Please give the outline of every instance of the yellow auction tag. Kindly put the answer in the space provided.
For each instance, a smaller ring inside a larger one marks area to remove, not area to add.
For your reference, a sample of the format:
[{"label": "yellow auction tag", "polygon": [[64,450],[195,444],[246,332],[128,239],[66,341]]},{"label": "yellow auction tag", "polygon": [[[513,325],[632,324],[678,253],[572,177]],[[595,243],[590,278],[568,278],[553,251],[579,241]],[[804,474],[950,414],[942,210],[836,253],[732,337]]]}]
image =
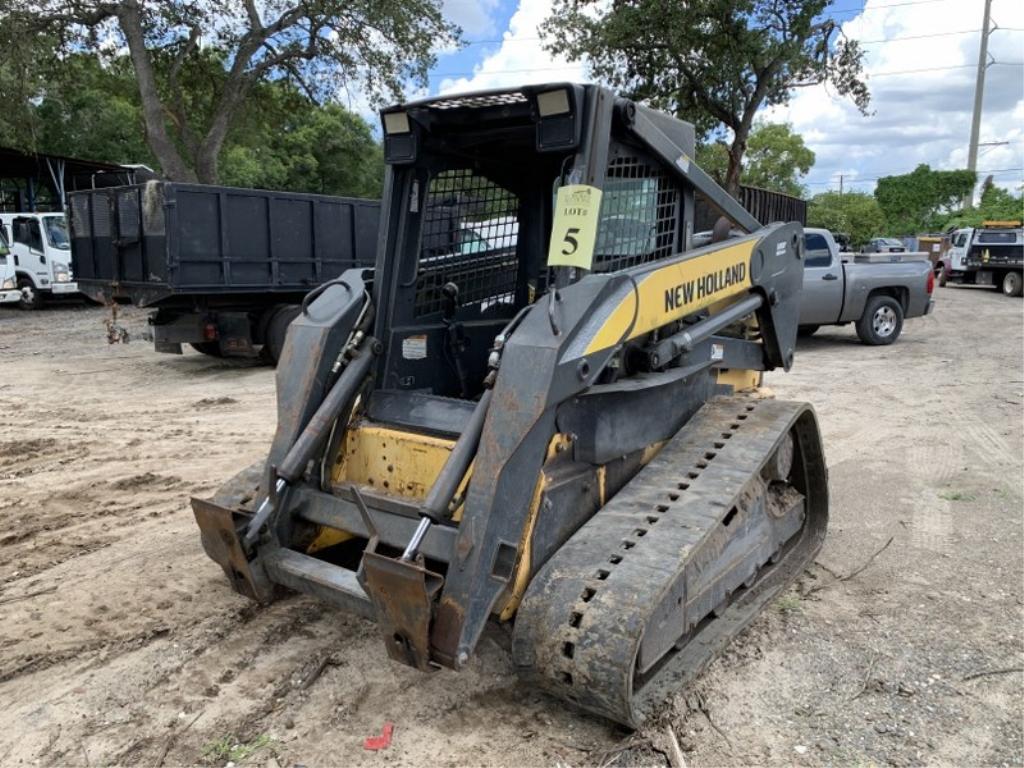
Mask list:
[{"label": "yellow auction tag", "polygon": [[558,189],[555,205],[553,225],[548,257],[548,266],[568,266],[590,269],[592,265],[602,193],[600,189],[586,185],[567,185]]}]

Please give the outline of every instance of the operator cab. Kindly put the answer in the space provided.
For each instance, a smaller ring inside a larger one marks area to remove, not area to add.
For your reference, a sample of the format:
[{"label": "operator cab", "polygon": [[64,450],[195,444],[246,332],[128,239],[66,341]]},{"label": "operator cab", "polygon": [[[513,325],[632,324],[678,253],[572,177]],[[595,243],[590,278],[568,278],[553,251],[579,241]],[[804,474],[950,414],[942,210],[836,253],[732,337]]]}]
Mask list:
[{"label": "operator cab", "polygon": [[[481,395],[491,343],[519,312],[547,292],[553,273],[547,265],[554,201],[560,185],[586,184],[603,190],[591,270],[608,273],[669,256],[686,249],[688,230],[684,223],[692,220],[693,192],[673,179],[624,129],[627,102],[613,104],[608,92],[595,87],[561,83],[418,102],[384,110],[385,158],[389,165],[382,221],[383,240],[375,271],[378,335],[386,351],[378,381],[389,397],[402,392],[472,401]],[[691,125],[665,120],[664,130],[692,156],[694,139]],[[566,280],[581,278],[586,270],[570,269]],[[570,233],[561,247],[572,250],[576,244]]]}]

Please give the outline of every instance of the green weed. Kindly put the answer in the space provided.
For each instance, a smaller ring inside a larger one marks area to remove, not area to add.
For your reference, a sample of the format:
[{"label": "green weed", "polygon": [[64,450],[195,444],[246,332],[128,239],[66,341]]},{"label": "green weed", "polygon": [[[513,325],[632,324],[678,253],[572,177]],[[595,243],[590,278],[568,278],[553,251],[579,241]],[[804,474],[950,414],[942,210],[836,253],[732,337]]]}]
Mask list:
[{"label": "green weed", "polygon": [[782,614],[792,614],[802,611],[802,604],[799,596],[793,592],[789,592],[779,598],[776,602],[776,607]]},{"label": "green weed", "polygon": [[264,734],[257,737],[249,742],[241,742],[232,735],[226,735],[219,739],[204,746],[202,750],[203,755],[214,760],[238,763],[245,760],[259,750],[269,745],[272,741],[270,737]]}]

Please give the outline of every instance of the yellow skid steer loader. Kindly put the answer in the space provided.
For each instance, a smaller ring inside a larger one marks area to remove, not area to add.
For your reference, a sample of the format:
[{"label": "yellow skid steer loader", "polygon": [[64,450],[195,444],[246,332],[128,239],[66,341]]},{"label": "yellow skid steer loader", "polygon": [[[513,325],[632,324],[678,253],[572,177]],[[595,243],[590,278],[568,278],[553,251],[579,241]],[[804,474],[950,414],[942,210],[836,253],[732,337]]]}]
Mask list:
[{"label": "yellow skid steer loader", "polygon": [[[488,621],[511,622],[513,663],[525,679],[585,709],[633,727],[694,676],[813,559],[825,536],[828,508],[826,470],[816,417],[810,405],[756,397],[762,371],[792,366],[804,264],[800,224],[761,224],[694,164],[694,127],[591,85],[559,83],[430,99],[383,110],[386,179],[375,269],[349,271],[311,293],[289,331],[277,371],[278,425],[266,464],[240,474],[211,500],[192,500],[205,549],[243,595],[268,603],[284,586],[376,620],[389,657],[424,671],[465,666]],[[748,235],[692,248],[697,196]]]}]

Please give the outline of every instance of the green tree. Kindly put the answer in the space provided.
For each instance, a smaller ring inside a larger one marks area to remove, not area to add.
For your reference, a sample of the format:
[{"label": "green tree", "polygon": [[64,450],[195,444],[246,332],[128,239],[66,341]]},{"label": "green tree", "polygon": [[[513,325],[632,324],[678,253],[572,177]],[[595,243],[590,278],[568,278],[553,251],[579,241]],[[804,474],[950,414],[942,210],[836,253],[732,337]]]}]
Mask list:
[{"label": "green tree", "polygon": [[990,179],[985,183],[978,206],[967,210],[953,216],[942,225],[942,230],[963,227],[979,227],[986,221],[1019,221],[1024,219],[1024,194],[1014,194],[1002,188],[995,186]]},{"label": "green tree", "polygon": [[850,235],[852,247],[858,248],[872,238],[886,234],[887,228],[885,217],[876,199],[868,193],[853,192],[842,194],[835,192],[826,192],[815,195],[809,202],[808,211],[808,226],[824,228],[834,232],[844,232]]},{"label": "green tree", "polygon": [[964,170],[944,171],[933,170],[926,164],[921,164],[913,171],[907,174],[879,178],[874,194],[888,222],[892,233],[898,235],[908,235],[937,230],[949,217],[951,212],[959,208],[960,201],[973,190],[976,183],[976,172]]},{"label": "green tree", "polygon": [[[286,80],[254,86],[226,138],[219,160],[220,182],[238,186],[368,197],[379,197],[383,173],[382,151],[367,122],[336,104],[317,105]],[[45,73],[35,87],[39,95],[25,100],[12,120],[9,111],[0,111],[0,135],[7,144],[30,150],[113,162],[158,165],[146,143],[141,108],[130,61],[124,56],[115,56],[103,61],[91,54],[74,54],[63,60],[60,73]],[[188,109],[202,110],[224,74],[221,55],[210,51],[202,62],[193,62]],[[0,82],[5,66],[0,62]]]},{"label": "green tree", "polygon": [[[801,136],[793,132],[791,125],[786,123],[756,123],[751,132],[746,153],[742,163],[740,179],[741,183],[799,197],[806,193],[800,180],[814,164],[816,154],[805,145]],[[724,142],[715,141],[702,144],[697,153],[697,163],[723,185],[728,172],[729,150]]]},{"label": "green tree", "polygon": [[750,136],[745,160],[742,180],[746,184],[801,197],[806,192],[799,179],[808,173],[815,161],[815,153],[805,146],[802,136],[793,132],[791,125],[786,123],[764,123],[756,126]]},{"label": "green tree", "polygon": [[[345,87],[355,87],[375,97],[399,97],[408,79],[424,84],[437,48],[456,41],[460,31],[442,18],[439,0],[279,0],[257,4],[254,0],[0,0],[0,48],[22,48],[39,37],[55,42],[42,65],[50,67],[72,52],[98,53],[115,48],[127,49],[137,87],[147,144],[167,177],[176,180],[217,182],[219,157],[232,127],[257,85],[283,79],[302,89],[312,101],[327,102]],[[195,76],[207,71],[212,51],[221,58],[222,76],[206,81]]]},{"label": "green tree", "polygon": [[36,139],[34,149],[41,149],[49,153],[120,163],[156,164],[145,142],[141,113],[128,62],[121,56],[103,67],[95,56],[84,54],[71,55],[63,62],[61,75],[47,81],[41,89],[42,96],[36,100],[33,119]]},{"label": "green tree", "polygon": [[756,114],[764,107],[786,103],[794,89],[829,82],[838,93],[850,97],[863,112],[867,107],[870,95],[861,77],[862,52],[857,42],[843,39],[836,21],[823,15],[831,0],[690,0],[684,3],[661,0],[617,0],[611,4],[595,0],[554,0],[552,13],[541,27],[548,48],[578,59],[585,56],[593,73],[628,94],[694,122],[701,139],[727,127],[732,133],[723,185],[733,194],[737,193],[744,156]]},{"label": "green tree", "polygon": [[358,197],[380,197],[383,177],[383,154],[367,122],[338,105],[317,106],[307,102],[297,106],[279,120],[261,122],[246,130],[255,120],[249,118],[230,139],[221,161],[223,182],[235,186],[266,188]]}]

